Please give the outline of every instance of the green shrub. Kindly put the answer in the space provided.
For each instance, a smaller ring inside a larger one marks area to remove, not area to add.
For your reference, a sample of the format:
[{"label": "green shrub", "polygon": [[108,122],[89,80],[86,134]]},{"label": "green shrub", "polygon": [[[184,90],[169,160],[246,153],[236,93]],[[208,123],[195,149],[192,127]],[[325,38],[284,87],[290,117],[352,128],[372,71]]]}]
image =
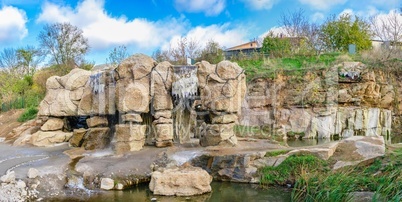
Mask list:
[{"label": "green shrub", "polygon": [[19,122],[25,122],[32,119],[36,118],[37,112],[38,114],[38,109],[35,107],[30,107],[26,109],[25,110],[22,114],[18,119]]}]

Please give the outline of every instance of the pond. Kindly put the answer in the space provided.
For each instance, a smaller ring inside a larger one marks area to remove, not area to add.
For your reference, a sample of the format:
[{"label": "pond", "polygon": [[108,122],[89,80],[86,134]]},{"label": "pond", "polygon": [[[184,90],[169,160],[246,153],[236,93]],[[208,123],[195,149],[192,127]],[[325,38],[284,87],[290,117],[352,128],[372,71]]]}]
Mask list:
[{"label": "pond", "polygon": [[273,201],[277,202],[286,201],[290,201],[291,191],[290,189],[271,187],[273,188],[262,188],[257,184],[248,184],[224,182],[211,182],[212,192],[203,195],[187,197],[163,196],[156,196],[150,191],[147,184],[141,185],[131,189],[122,191],[103,191],[98,193],[94,193],[90,198],[86,198],[74,199],[70,198],[66,199],[58,199],[53,201],[81,201],[83,200],[93,202],[111,202],[109,201],[120,202],[132,201],[135,202],[149,201],[172,202],[219,202],[223,201],[238,202],[251,201],[262,202]]}]

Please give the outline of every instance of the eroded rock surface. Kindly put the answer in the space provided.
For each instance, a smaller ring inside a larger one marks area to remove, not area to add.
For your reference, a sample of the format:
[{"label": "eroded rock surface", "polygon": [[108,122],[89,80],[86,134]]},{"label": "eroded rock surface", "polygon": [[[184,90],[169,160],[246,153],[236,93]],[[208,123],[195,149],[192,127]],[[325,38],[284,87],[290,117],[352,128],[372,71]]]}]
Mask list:
[{"label": "eroded rock surface", "polygon": [[211,188],[210,183],[212,182],[212,178],[206,171],[201,168],[195,167],[189,165],[185,165],[177,168],[170,168],[164,169],[160,171],[153,171],[149,187],[152,192],[157,195],[176,196],[187,196],[198,195],[206,193],[211,192]]}]

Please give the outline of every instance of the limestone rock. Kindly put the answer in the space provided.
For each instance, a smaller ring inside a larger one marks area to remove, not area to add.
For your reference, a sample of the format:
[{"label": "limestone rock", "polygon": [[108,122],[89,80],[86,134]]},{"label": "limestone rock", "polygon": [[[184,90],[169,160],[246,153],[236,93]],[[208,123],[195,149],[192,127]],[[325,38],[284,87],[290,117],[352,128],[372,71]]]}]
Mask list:
[{"label": "limestone rock", "polygon": [[44,100],[40,103],[38,115],[59,117],[66,116],[76,116],[80,97],[82,94],[82,90],[86,84],[90,75],[90,71],[82,70],[84,69],[75,68],[66,75],[61,77],[54,76],[49,78],[46,83],[47,92]]},{"label": "limestone rock", "polygon": [[29,168],[28,172],[27,174],[28,178],[33,179],[39,176],[40,174],[38,170],[34,168]]},{"label": "limestone rock", "polygon": [[120,78],[121,79],[133,79],[135,80],[144,77],[150,73],[151,72],[153,67],[155,67],[156,63],[152,58],[146,55],[142,54],[135,54],[124,60],[121,63],[116,70],[117,71]]},{"label": "limestone rock", "polygon": [[64,123],[63,119],[57,118],[50,118],[50,120],[49,118],[41,128],[42,131],[52,131],[61,130],[63,128],[64,124]]},{"label": "limestone rock", "polygon": [[119,81],[117,85],[116,97],[117,107],[120,112],[132,112],[132,111],[140,113],[147,113],[149,110],[150,97],[149,94],[149,79],[144,78],[140,81],[134,83],[130,83],[126,84]]},{"label": "limestone rock", "polygon": [[86,124],[87,122],[88,127],[92,128],[99,127],[104,127],[108,126],[108,121],[106,117],[100,116],[93,116],[91,117],[86,120]]},{"label": "limestone rock", "polygon": [[202,168],[189,166],[185,166],[177,168],[166,169],[162,171],[157,171],[153,172],[151,177],[151,181],[149,185],[150,190],[156,195],[179,196],[187,196],[198,195],[206,193],[211,192],[211,188],[210,184],[212,181],[212,177],[204,170]]},{"label": "limestone rock", "polygon": [[79,129],[74,129],[73,134],[69,141],[69,144],[74,147],[80,147],[82,144],[84,140],[84,138],[86,134],[88,131],[88,129],[84,129],[83,128]]},{"label": "limestone rock", "polygon": [[160,111],[157,111],[154,116],[156,120],[157,119],[158,119],[162,117],[168,119],[170,119],[172,116],[172,112],[169,110],[164,110]]},{"label": "limestone rock", "polygon": [[211,122],[214,124],[225,124],[234,123],[238,122],[238,118],[236,114],[228,114],[220,115],[216,115],[212,113],[210,114],[211,120]]},{"label": "limestone rock", "polygon": [[338,169],[346,166],[353,165],[373,159],[377,157],[384,156],[385,154],[385,145],[383,136],[375,137],[354,136],[343,140],[339,142],[338,146],[333,156],[333,158],[337,161],[335,164],[333,169]]},{"label": "limestone rock", "polygon": [[171,146],[173,141],[173,125],[171,124],[157,124],[156,126],[155,124],[156,142],[156,146],[158,147]]},{"label": "limestone rock", "polygon": [[227,79],[236,79],[243,71],[244,70],[240,67],[239,67],[237,63],[233,63],[229,61],[222,61],[218,63],[216,68],[216,72],[219,77],[226,80]]},{"label": "limestone rock", "polygon": [[206,127],[202,130],[201,134],[200,143],[203,146],[215,146],[219,145],[224,146],[235,146],[237,143],[237,139],[234,133],[233,128],[235,124],[209,124],[211,125],[206,125]]},{"label": "limestone rock", "polygon": [[72,137],[72,133],[71,132],[55,131],[38,131],[32,135],[31,141],[31,145],[32,144],[36,146],[53,146],[58,143],[67,142]]},{"label": "limestone rock", "polygon": [[84,141],[82,145],[85,149],[86,150],[103,149],[107,147],[109,145],[110,141],[110,129],[108,128],[90,128],[84,138]]},{"label": "limestone rock", "polygon": [[147,126],[146,125],[126,124],[119,124],[115,126],[116,128],[115,136],[114,137],[117,142],[129,142],[137,140],[141,140],[145,139],[145,134]]},{"label": "limestone rock", "polygon": [[139,140],[128,142],[118,142],[114,143],[114,147],[113,148],[116,154],[118,155],[126,153],[132,151],[140,151],[143,147],[145,143],[145,139],[141,140]]},{"label": "limestone rock", "polygon": [[173,109],[172,97],[170,92],[172,87],[173,73],[173,66],[168,62],[162,62],[157,65],[152,72],[151,77],[151,95],[153,98],[153,103],[152,103],[155,110],[166,110]]},{"label": "limestone rock", "polygon": [[100,188],[106,190],[110,190],[114,188],[114,180],[109,178],[102,178],[101,180],[101,184]]},{"label": "limestone rock", "polygon": [[140,114],[134,113],[129,113],[122,115],[122,118],[123,122],[127,122],[142,123],[143,121],[143,120]]}]

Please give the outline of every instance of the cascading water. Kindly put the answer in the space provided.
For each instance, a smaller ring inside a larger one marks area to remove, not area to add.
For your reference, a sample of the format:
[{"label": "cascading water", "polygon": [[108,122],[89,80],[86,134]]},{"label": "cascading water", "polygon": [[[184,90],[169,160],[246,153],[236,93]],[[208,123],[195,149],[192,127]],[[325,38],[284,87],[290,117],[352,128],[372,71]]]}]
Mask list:
[{"label": "cascading water", "polygon": [[191,127],[191,114],[192,106],[196,98],[198,90],[197,66],[175,66],[174,71],[172,89],[172,95],[175,107],[173,111],[174,127],[174,133],[175,141],[179,141],[181,143],[188,142],[190,141]]}]

